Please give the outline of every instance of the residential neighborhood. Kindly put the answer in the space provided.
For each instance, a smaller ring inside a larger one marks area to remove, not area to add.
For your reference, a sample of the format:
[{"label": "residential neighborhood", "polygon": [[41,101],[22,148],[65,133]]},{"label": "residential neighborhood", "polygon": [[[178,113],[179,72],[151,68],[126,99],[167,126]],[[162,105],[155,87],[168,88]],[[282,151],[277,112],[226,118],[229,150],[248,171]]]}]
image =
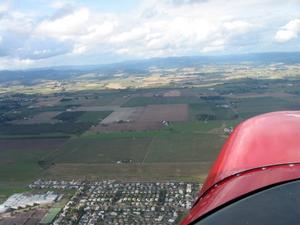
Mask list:
[{"label": "residential neighborhood", "polygon": [[116,225],[120,224],[124,225],[145,224],[157,225],[176,224],[181,217],[187,210],[191,208],[199,188],[199,184],[195,183],[177,182],[122,182],[113,180],[92,182],[76,181],[66,182],[68,181],[50,181],[38,180],[28,186],[34,190],[50,189],[58,191],[75,190],[75,193],[50,224],[57,225],[69,225],[74,224],[85,225],[112,224]]}]

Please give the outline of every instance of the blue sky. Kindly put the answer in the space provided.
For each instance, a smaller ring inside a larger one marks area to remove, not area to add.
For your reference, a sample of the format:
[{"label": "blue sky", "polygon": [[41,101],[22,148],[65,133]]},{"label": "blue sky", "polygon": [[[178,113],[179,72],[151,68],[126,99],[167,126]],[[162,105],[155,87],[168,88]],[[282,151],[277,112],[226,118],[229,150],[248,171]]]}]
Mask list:
[{"label": "blue sky", "polygon": [[207,55],[234,54],[254,52],[286,51],[299,51],[300,45],[300,5],[298,0],[188,0],[64,0],[0,0],[0,69],[17,69],[48,66],[110,63],[133,59],[142,59],[154,57],[161,57],[191,55]]},{"label": "blue sky", "polygon": [[118,13],[127,12],[133,9],[138,5],[140,1],[138,0],[103,0],[88,0],[66,1],[60,1],[38,0],[20,0],[16,1],[5,1],[8,2],[12,5],[21,10],[25,10],[29,11],[34,10],[44,10],[44,13],[51,12],[55,9],[55,7],[51,7],[56,4],[67,5],[67,4],[77,6],[87,6],[93,9],[95,9],[102,12],[109,12]]}]

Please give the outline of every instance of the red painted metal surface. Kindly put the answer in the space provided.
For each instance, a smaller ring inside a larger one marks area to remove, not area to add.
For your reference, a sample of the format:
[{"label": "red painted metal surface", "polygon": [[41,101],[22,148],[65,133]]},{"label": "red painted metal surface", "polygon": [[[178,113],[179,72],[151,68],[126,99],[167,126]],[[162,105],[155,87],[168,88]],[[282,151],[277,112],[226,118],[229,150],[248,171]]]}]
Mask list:
[{"label": "red painted metal surface", "polygon": [[281,182],[300,178],[300,165],[296,164],[300,162],[300,112],[291,111],[270,113],[249,119],[239,125],[230,136],[223,147],[202,188],[199,195],[200,197],[198,201],[192,209],[190,213],[180,225],[186,225],[215,209],[231,201],[257,189]]}]

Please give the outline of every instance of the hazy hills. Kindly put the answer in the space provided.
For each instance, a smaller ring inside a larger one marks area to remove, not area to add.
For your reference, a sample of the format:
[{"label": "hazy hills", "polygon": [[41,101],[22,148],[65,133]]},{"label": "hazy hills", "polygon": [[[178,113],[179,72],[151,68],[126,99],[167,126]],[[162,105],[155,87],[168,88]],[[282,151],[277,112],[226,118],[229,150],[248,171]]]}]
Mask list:
[{"label": "hazy hills", "polygon": [[78,77],[78,76],[89,73],[95,73],[99,75],[99,79],[106,79],[117,73],[123,73],[133,75],[137,74],[141,75],[142,74],[147,75],[149,72],[149,68],[158,68],[162,69],[173,68],[196,67],[200,67],[204,65],[244,64],[254,65],[252,66],[263,64],[282,63],[295,64],[300,63],[300,52],[290,52],[286,53],[280,52],[274,52],[270,53],[260,53],[236,55],[210,56],[187,56],[179,57],[157,58],[153,58],[144,60],[132,61],[127,61],[120,63],[101,65],[71,66],[64,66],[23,70],[10,71],[6,70],[0,71],[0,83],[10,83],[15,81],[24,85],[31,84],[36,80],[66,80]]}]

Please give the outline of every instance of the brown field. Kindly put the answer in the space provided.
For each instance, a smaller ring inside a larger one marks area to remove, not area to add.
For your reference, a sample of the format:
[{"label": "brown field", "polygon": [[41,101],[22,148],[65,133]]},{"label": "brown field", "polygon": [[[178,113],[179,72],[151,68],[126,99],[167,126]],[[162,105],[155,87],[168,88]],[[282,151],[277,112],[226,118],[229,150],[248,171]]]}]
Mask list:
[{"label": "brown field", "polygon": [[62,112],[43,112],[36,115],[35,115],[31,118],[26,119],[22,120],[16,120],[12,122],[15,124],[33,124],[50,123],[56,123],[61,121],[54,119],[53,118]]},{"label": "brown field", "polygon": [[156,163],[134,164],[83,164],[61,163],[55,165],[48,170],[45,176],[54,177],[58,179],[64,179],[73,180],[75,175],[79,179],[113,179],[131,181],[167,181],[174,180],[191,181],[195,181],[199,182],[204,180],[211,165],[211,162],[201,162],[197,163]]},{"label": "brown field", "polygon": [[60,138],[62,139],[0,139],[0,150],[15,149],[24,149],[22,150],[30,149],[54,149],[59,147],[64,144],[67,140],[68,139],[64,139]]},{"label": "brown field", "polygon": [[75,104],[79,104],[83,107],[101,106],[118,106],[124,104],[127,100],[128,102],[128,98],[124,97],[115,97],[111,99],[107,100],[106,99],[99,96],[99,98],[97,99],[87,99],[83,98],[79,100],[73,100],[74,105]]},{"label": "brown field", "polygon": [[137,119],[136,121],[149,122],[157,122],[165,120],[166,121],[172,121],[176,122],[187,121],[188,119],[188,105],[184,104],[174,104],[170,105],[150,105],[146,106],[141,114]]},{"label": "brown field", "polygon": [[281,92],[274,92],[276,93],[271,92],[267,92],[265,93],[242,93],[235,96],[229,95],[224,95],[224,96],[232,98],[249,98],[266,97],[275,97],[279,98],[290,97],[296,96],[294,95],[289,93]]},{"label": "brown field", "polygon": [[61,97],[50,97],[46,98],[39,98],[37,104],[36,102],[35,106],[40,107],[51,107],[55,106],[59,104],[61,99],[63,98]]},{"label": "brown field", "polygon": [[163,126],[161,122],[165,120],[166,121],[171,121],[180,122],[188,120],[188,105],[184,104],[174,104],[170,105],[150,105],[143,107],[124,107],[116,108],[115,111],[103,120],[98,125],[91,128],[90,131],[95,132],[103,132],[126,131],[137,131],[158,130]]},{"label": "brown field", "polygon": [[48,210],[46,209],[37,209],[26,212],[19,212],[15,214],[10,214],[10,213],[3,215],[0,216],[0,225],[15,225],[13,224],[20,225],[37,225],[45,215],[46,214]]},{"label": "brown field", "polygon": [[80,106],[82,107],[78,107],[73,110],[74,111],[86,111],[90,112],[91,110],[91,112],[96,111],[116,111],[120,109],[120,106]]},{"label": "brown field", "polygon": [[163,126],[161,122],[124,122],[120,123],[116,123],[104,124],[100,124],[95,127],[91,127],[90,131],[95,132],[102,132],[100,133],[112,132],[119,131],[117,132],[128,131],[140,131],[157,130],[161,128]]},{"label": "brown field", "polygon": [[173,90],[169,91],[163,94],[164,97],[177,97],[181,96],[181,92],[178,90]]},{"label": "brown field", "polygon": [[132,97],[129,96],[122,96],[124,97],[120,97],[115,99],[108,104],[109,105],[113,105],[111,106],[118,105],[122,105],[126,102]]}]

